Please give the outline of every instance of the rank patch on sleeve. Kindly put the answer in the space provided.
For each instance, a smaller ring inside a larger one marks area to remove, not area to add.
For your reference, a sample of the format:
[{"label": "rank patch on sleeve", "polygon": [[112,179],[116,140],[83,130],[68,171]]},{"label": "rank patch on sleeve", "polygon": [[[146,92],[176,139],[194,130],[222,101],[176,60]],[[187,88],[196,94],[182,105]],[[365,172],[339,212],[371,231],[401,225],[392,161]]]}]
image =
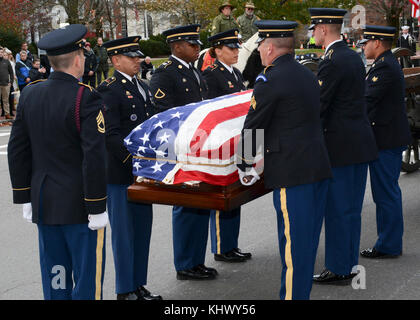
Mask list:
[{"label": "rank patch on sleeve", "polygon": [[161,89],[157,89],[159,90],[157,91],[154,97],[157,99],[161,99],[165,97],[166,95]]},{"label": "rank patch on sleeve", "polygon": [[98,132],[103,133],[105,133],[105,123],[103,115],[101,111],[99,111],[99,113],[96,119],[97,120],[97,124]]}]

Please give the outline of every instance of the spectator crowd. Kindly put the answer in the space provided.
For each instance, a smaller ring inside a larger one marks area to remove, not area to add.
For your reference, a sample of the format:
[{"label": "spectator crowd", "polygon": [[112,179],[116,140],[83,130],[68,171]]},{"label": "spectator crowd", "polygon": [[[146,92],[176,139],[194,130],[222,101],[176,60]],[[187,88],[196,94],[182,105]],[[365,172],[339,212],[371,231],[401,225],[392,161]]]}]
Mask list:
[{"label": "spectator crowd", "polygon": [[[15,115],[16,108],[20,93],[31,82],[47,79],[53,70],[50,65],[47,56],[40,52],[40,56],[33,54],[28,48],[28,43],[24,42],[21,46],[20,51],[14,56],[11,50],[0,45],[0,95],[1,107],[0,125],[8,124],[7,121],[1,121],[2,120],[13,120]],[[103,39],[99,37],[96,45],[92,48],[89,42],[85,40],[85,71],[83,77],[79,80],[82,82],[96,88],[103,81],[108,78],[109,68],[109,63],[107,51],[103,44]],[[141,76],[144,80],[148,81],[155,70],[150,57],[146,57],[141,64]]]}]

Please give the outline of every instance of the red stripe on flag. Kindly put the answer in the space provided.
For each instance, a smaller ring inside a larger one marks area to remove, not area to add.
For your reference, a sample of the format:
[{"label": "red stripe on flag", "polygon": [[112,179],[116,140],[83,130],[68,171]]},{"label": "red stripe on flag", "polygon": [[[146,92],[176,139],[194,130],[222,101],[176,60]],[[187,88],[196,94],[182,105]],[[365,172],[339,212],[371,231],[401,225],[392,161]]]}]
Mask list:
[{"label": "red stripe on flag", "polygon": [[214,159],[227,160],[231,158],[235,153],[235,148],[237,144],[239,141],[240,135],[236,135],[238,136],[233,137],[227,141],[225,141],[218,149],[202,150],[201,150],[196,151],[198,152],[186,154],[190,157],[204,157],[210,159]]},{"label": "red stripe on flag", "polygon": [[192,139],[190,143],[190,147],[193,154],[194,153],[199,154],[202,147],[206,141],[211,132],[216,126],[222,122],[234,119],[243,116],[247,114],[249,110],[250,102],[246,102],[230,107],[217,110],[211,112],[204,118],[194,134]]},{"label": "red stripe on flag", "polygon": [[228,175],[213,175],[208,173],[196,171],[183,171],[181,168],[176,174],[174,178],[174,184],[177,184],[190,181],[199,181],[204,182],[209,184],[226,186],[236,182],[239,178],[237,171],[234,172]]},{"label": "red stripe on flag", "polygon": [[418,8],[420,7],[420,0],[409,0],[412,4]]}]

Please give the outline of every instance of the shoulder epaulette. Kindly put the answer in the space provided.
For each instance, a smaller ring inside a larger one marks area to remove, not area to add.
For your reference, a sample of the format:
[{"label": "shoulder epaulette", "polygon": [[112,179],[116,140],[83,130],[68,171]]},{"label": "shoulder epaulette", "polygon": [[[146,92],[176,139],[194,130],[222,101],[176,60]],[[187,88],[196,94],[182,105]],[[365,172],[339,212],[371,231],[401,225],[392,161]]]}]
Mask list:
[{"label": "shoulder epaulette", "polygon": [[89,88],[89,89],[92,93],[93,89],[91,86],[90,86],[84,83],[80,82],[78,84],[86,87]]},{"label": "shoulder epaulette", "polygon": [[40,79],[29,83],[27,86],[30,85],[32,85],[37,83],[46,81],[48,79]]},{"label": "shoulder epaulette", "polygon": [[108,86],[112,83],[116,81],[116,79],[113,75],[113,77],[107,79],[103,81],[100,85],[105,84],[106,82],[106,86]]}]

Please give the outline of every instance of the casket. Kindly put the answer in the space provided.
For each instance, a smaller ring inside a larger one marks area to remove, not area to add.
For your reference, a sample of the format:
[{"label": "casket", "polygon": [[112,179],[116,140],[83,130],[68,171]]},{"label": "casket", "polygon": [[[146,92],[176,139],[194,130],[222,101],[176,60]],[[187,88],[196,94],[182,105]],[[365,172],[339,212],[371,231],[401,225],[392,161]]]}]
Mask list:
[{"label": "casket", "polygon": [[128,200],[133,202],[182,206],[193,208],[222,210],[229,211],[241,206],[272,191],[265,188],[263,178],[251,186],[244,186],[238,181],[230,185],[226,186],[211,185],[206,183],[169,185],[157,181],[144,179],[142,182],[137,182],[131,185],[128,189]]},{"label": "casket", "polygon": [[415,67],[411,68],[405,68],[403,69],[404,77],[405,81],[406,93],[414,93],[419,94],[420,92],[420,67]]}]

